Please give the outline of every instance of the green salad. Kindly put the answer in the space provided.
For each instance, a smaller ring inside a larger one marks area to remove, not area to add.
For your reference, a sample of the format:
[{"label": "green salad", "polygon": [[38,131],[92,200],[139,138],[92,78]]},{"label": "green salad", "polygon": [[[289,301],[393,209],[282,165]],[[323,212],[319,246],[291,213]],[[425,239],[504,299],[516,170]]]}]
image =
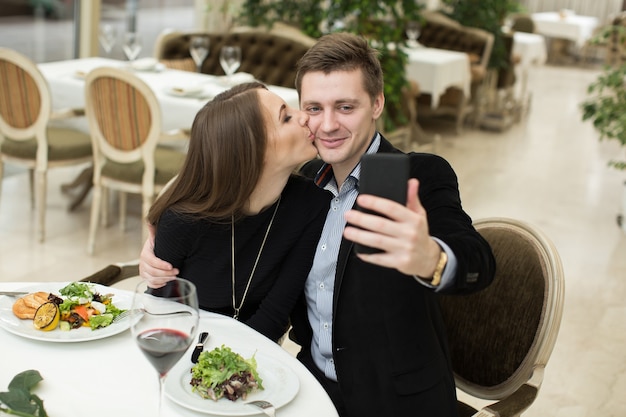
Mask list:
[{"label": "green salad", "polygon": [[113,294],[101,294],[97,292],[93,284],[84,282],[73,282],[58,290],[63,298],[57,297],[55,302],[58,306],[60,313],[60,319],[59,326],[61,330],[66,330],[75,329],[85,326],[89,327],[93,330],[106,327],[112,323],[113,319],[124,311],[115,306],[112,301]]},{"label": "green salad", "polygon": [[205,398],[216,401],[223,397],[233,401],[239,398],[246,399],[247,395],[254,390],[263,389],[262,380],[257,373],[257,363],[254,355],[248,359],[244,359],[240,354],[233,352],[230,347],[222,346],[200,354],[198,362],[191,369],[192,376],[191,380],[192,390]]}]

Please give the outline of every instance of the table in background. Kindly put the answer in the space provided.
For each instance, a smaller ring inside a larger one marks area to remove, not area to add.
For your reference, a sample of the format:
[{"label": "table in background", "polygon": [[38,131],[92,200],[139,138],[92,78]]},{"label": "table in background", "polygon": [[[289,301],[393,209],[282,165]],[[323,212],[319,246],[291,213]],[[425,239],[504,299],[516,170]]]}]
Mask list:
[{"label": "table in background", "polygon": [[533,13],[531,16],[535,24],[536,32],[545,36],[570,40],[574,42],[578,48],[582,47],[587,40],[591,38],[594,30],[598,25],[598,18],[591,16],[582,16],[571,13],[551,12],[542,12],[540,13]]},{"label": "table in background", "polygon": [[407,78],[416,82],[419,87],[420,93],[432,94],[431,106],[434,108],[438,107],[440,96],[450,87],[457,87],[463,90],[465,97],[469,97],[471,80],[469,56],[465,53],[454,51],[434,48],[419,47],[415,48],[405,48],[408,58],[408,63],[406,69],[406,74]]},{"label": "table in background", "polygon": [[545,38],[541,35],[532,33],[518,32],[514,32],[513,54],[519,57],[520,61],[518,65],[520,70],[520,85],[521,83],[520,98],[524,107],[528,108],[530,97],[527,88],[528,74],[529,68],[534,65],[543,65],[547,59],[547,51]]},{"label": "table in background", "polygon": [[[44,379],[33,391],[44,401],[46,410],[50,416],[76,417],[88,415],[92,417],[133,416],[155,416],[158,399],[157,373],[141,352],[128,331],[103,339],[77,343],[56,343],[27,339],[0,329],[2,340],[0,347],[0,391],[5,391],[13,376],[25,370],[34,369],[39,371]],[[300,387],[295,399],[277,410],[277,414],[282,417],[334,417],[339,416],[328,396],[312,374],[294,357],[274,342],[243,324],[231,318],[202,311],[199,331],[209,331],[211,335],[206,347],[209,350],[224,344],[231,347],[248,348],[272,357],[292,370],[299,377]],[[165,399],[163,406],[163,416],[192,417],[210,416],[210,414],[194,412]],[[9,291],[38,284],[33,282],[2,282],[0,286],[0,291]],[[193,348],[180,360],[189,360]],[[125,290],[114,289],[115,294]]]},{"label": "table in background", "polygon": [[[84,76],[90,71],[99,67],[107,67],[126,68],[144,81],[154,92],[161,106],[162,114],[162,127],[164,132],[179,129],[189,129],[197,113],[210,98],[227,89],[228,85],[224,82],[225,78],[206,74],[170,69],[163,69],[156,71],[141,71],[129,69],[129,62],[97,57],[44,63],[37,65],[50,86],[53,109],[74,108],[85,108],[85,88]],[[290,107],[299,108],[299,102],[296,90],[288,88],[275,86],[268,86],[269,90],[274,92],[283,98]],[[204,85],[204,94],[198,97],[192,96],[178,96],[171,94],[173,87],[188,87],[192,85]],[[88,130],[87,120],[83,119],[74,122],[77,127]]]},{"label": "table in background", "polygon": [[[146,83],[155,94],[161,108],[162,132],[190,129],[197,113],[212,97],[229,88],[225,82],[225,78],[206,74],[164,68],[161,64],[156,70],[141,71],[132,69],[127,61],[96,57],[77,59],[37,64],[48,84],[51,92],[53,109],[85,108],[85,76],[92,70],[99,67],[107,67],[124,68],[136,75]],[[70,205],[70,211],[81,204],[91,187],[91,170],[87,169],[71,183],[63,186],[63,191],[81,189]],[[298,94],[295,89],[276,86],[268,86],[269,90],[282,97],[292,108],[299,108]],[[73,127],[89,133],[88,118],[79,117],[52,122],[58,125]],[[202,86],[202,93],[198,96],[183,96],[172,94],[174,87],[188,88],[191,86]],[[244,74],[234,74],[234,79]]]}]

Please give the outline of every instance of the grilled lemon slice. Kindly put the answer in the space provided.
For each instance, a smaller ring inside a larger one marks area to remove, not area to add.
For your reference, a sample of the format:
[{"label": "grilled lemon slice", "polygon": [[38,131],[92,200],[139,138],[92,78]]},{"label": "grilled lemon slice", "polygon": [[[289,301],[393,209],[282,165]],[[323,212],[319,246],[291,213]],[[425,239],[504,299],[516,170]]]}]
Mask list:
[{"label": "grilled lemon slice", "polygon": [[56,304],[52,302],[46,302],[39,307],[36,311],[33,321],[34,327],[39,330],[45,331],[49,331],[55,329],[59,322],[60,317],[60,313],[58,308]]}]

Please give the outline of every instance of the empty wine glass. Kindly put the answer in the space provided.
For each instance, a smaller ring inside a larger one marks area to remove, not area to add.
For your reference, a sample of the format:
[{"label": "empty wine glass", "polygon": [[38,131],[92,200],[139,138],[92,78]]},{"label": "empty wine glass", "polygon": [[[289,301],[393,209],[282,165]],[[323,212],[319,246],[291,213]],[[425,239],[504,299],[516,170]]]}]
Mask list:
[{"label": "empty wine glass", "polygon": [[160,416],[163,399],[165,379],[168,373],[193,343],[198,327],[199,316],[197,290],[194,284],[184,279],[177,278],[167,283],[164,287],[155,289],[148,287],[147,282],[143,280],[136,287],[132,303],[130,319],[132,335],[140,349],[159,374],[159,391],[158,412]]},{"label": "empty wine glass", "polygon": [[208,55],[210,46],[210,40],[208,36],[197,35],[191,37],[190,42],[189,50],[192,57],[196,65],[198,72],[201,72],[202,64]]},{"label": "empty wine glass", "polygon": [[220,63],[222,68],[227,76],[227,81],[230,86],[232,83],[232,74],[234,74],[239,67],[241,63],[241,48],[238,46],[230,46],[228,45],[223,47],[220,52]]},{"label": "empty wine glass", "polygon": [[124,37],[124,41],[123,48],[125,54],[129,61],[134,61],[138,56],[141,51],[142,47],[141,37],[138,33],[134,32],[127,32]]},{"label": "empty wine glass", "polygon": [[117,29],[113,26],[109,24],[105,24],[100,26],[99,31],[99,41],[101,45],[107,56],[111,54],[112,49],[115,44],[117,36]]},{"label": "empty wine glass", "polygon": [[420,33],[420,24],[415,21],[408,21],[405,28],[405,33],[408,39],[408,45],[411,47],[416,47],[418,44],[417,38],[418,40]]}]

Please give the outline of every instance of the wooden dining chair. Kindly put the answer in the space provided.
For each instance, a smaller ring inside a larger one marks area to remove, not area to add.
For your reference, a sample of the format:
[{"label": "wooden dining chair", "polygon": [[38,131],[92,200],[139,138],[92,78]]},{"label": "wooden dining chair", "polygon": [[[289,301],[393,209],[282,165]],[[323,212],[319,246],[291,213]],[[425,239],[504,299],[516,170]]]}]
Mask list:
[{"label": "wooden dining chair", "polygon": [[[548,237],[536,227],[518,220],[503,218],[491,218],[474,221],[475,228],[491,245],[496,262],[496,274],[491,285],[478,293],[461,296],[441,296],[442,312],[448,333],[451,361],[457,388],[470,397],[459,402],[459,417],[484,416],[518,417],[534,402],[542,384],[544,371],[555,344],[562,316],[564,297],[564,272],[558,252]],[[475,408],[468,404],[470,399],[491,400],[489,406]]]},{"label": "wooden dining chair", "polygon": [[[99,68],[90,72],[86,78],[86,112],[92,134],[94,159],[94,174],[93,179],[94,189],[87,252],[93,255],[97,228],[102,215],[103,224],[108,223],[108,202],[104,190],[116,190],[120,192],[120,226],[124,229],[126,218],[126,193],[133,193],[142,195],[142,220],[145,218],[155,196],[179,171],[185,159],[185,154],[177,149],[158,145],[159,140],[167,136],[162,130],[161,109],[154,92],[139,78],[128,70],[116,68]],[[147,238],[147,225],[143,220],[143,238]]]},{"label": "wooden dining chair", "polygon": [[91,139],[87,133],[75,129],[50,125],[50,121],[83,115],[82,110],[71,109],[53,112],[51,94],[47,83],[34,62],[16,51],[6,48],[0,48],[0,189],[2,184],[4,163],[15,164],[29,169],[31,180],[31,195],[37,218],[37,235],[40,242],[45,241],[45,222],[48,169],[64,166],[83,164],[91,161],[92,157]]}]

